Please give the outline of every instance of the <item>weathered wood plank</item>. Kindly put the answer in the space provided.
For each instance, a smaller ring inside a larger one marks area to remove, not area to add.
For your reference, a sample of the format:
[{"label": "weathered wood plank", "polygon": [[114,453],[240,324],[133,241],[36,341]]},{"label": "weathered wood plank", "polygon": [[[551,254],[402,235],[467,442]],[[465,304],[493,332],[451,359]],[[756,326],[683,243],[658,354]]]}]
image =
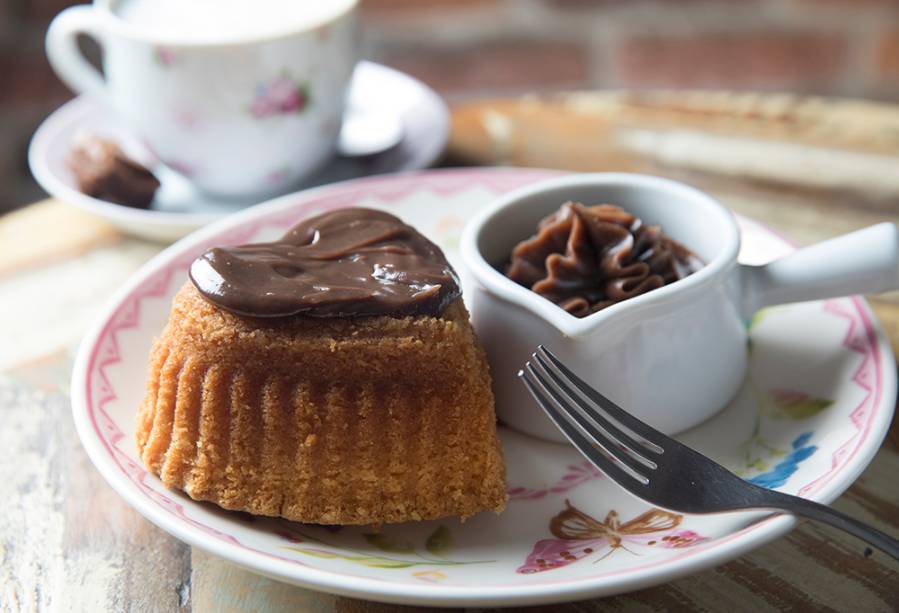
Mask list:
[{"label": "weathered wood plank", "polygon": [[11,501],[0,515],[0,611],[189,611],[189,548],[144,520],[108,487],[88,460],[77,439],[70,416],[69,399],[64,395],[43,393],[12,382],[8,376],[0,375],[0,446],[7,461],[0,462],[0,500]]},{"label": "weathered wood plank", "polygon": [[[36,265],[25,273],[0,279],[0,372],[14,367],[75,346],[104,303],[142,263],[157,253],[160,246],[130,239],[113,244],[96,244],[89,250],[76,256],[57,253],[60,259]],[[0,250],[0,262],[4,258]]]},{"label": "weathered wood plank", "polygon": [[40,202],[0,217],[0,278],[13,274],[19,274],[28,269],[77,255],[103,244],[109,244],[122,240],[122,234],[106,221],[70,205],[52,199]]},{"label": "weathered wood plank", "polygon": [[892,209],[899,197],[899,181],[894,170],[899,162],[899,140],[889,127],[899,123],[899,110],[895,105],[723,92],[605,92],[585,92],[478,101],[454,105],[449,153],[450,159],[469,164],[531,166],[597,171],[602,170],[660,173],[690,171],[720,177],[735,183],[759,182],[820,193],[844,191],[881,208]]},{"label": "weathered wood plank", "polygon": [[234,612],[253,611],[257,613],[277,613],[283,611],[323,612],[334,610],[337,597],[302,589],[273,580],[245,570],[200,550],[194,548],[191,555],[192,568],[191,579],[191,597],[193,609],[198,612]]}]

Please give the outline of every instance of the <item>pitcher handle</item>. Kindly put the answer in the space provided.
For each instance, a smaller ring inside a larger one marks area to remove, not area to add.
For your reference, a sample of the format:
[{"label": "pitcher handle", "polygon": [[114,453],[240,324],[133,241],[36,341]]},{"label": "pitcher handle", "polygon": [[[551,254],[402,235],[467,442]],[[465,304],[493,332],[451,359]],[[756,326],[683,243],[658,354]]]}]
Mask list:
[{"label": "pitcher handle", "polygon": [[856,294],[875,293],[899,288],[899,230],[894,223],[879,224],[809,246],[763,266],[742,266],[742,275],[744,316],[748,318],[756,311],[765,306],[810,300],[815,300]]}]

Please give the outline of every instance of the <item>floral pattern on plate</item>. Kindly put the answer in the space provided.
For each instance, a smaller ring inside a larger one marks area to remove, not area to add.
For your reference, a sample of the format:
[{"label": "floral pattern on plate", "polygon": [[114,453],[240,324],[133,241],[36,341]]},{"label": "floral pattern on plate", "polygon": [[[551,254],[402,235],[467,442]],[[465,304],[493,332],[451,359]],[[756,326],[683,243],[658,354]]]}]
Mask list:
[{"label": "floral pattern on plate", "polygon": [[[300,524],[284,522],[284,528],[278,535],[294,544],[283,548],[289,551],[321,559],[339,559],[366,567],[388,569],[404,569],[413,567],[454,566],[491,563],[495,560],[465,561],[453,560],[446,557],[453,545],[453,538],[450,529],[444,524],[438,525],[424,540],[421,547],[406,539],[388,536],[385,532],[367,532],[360,534],[370,547],[366,550],[353,549],[346,546],[334,546],[321,537],[313,535],[309,529],[303,529]],[[432,570],[430,574],[415,574],[419,578],[426,576],[437,579]],[[381,553],[371,553],[372,546]],[[440,578],[446,578],[446,574],[440,573]]]},{"label": "floral pattern on plate", "polygon": [[602,473],[587,460],[577,464],[568,465],[566,472],[559,479],[556,483],[548,487],[533,488],[522,486],[509,487],[508,493],[510,501],[542,499],[549,495],[565,493],[587,482],[601,477]]},{"label": "floral pattern on plate", "polygon": [[742,463],[731,468],[739,475],[757,485],[770,488],[781,488],[798,469],[801,463],[808,459],[817,451],[818,447],[810,442],[814,435],[814,430],[803,430],[787,446],[773,442],[761,434],[762,423],[779,421],[802,422],[809,420],[833,405],[833,401],[795,390],[777,389],[762,393],[752,385],[757,401],[758,409],[752,434],[742,446]]},{"label": "floral pattern on plate", "polygon": [[609,511],[604,520],[600,522],[575,507],[566,498],[564,510],[550,519],[549,530],[557,538],[538,541],[523,565],[516,569],[518,573],[528,574],[560,568],[583,559],[597,556],[593,563],[602,561],[619,549],[638,555],[631,547],[637,549],[645,547],[678,548],[688,547],[706,539],[691,530],[676,530],[683,520],[683,515],[657,509],[649,510],[626,522],[622,523],[616,510]]},{"label": "floral pattern on plate", "polygon": [[812,436],[812,432],[804,432],[792,441],[790,450],[771,449],[771,456],[781,458],[770,470],[767,463],[760,459],[755,459],[754,463],[764,466],[765,471],[748,479],[748,481],[760,486],[773,489],[781,487],[786,483],[790,476],[798,470],[799,464],[813,455],[818,449],[816,445],[807,444]]}]

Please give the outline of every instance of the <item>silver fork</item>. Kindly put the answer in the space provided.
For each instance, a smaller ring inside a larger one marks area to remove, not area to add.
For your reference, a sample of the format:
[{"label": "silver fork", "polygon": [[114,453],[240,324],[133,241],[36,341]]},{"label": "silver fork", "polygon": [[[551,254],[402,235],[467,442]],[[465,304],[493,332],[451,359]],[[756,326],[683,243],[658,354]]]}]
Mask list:
[{"label": "silver fork", "polygon": [[540,406],[577,449],[599,469],[632,494],[656,506],[673,511],[698,514],[757,509],[773,509],[799,515],[832,525],[866,541],[899,560],[899,541],[827,506],[749,483],[710,459],[658,431],[632,416],[591,387],[569,369],[554,355],[541,344],[519,375]]}]

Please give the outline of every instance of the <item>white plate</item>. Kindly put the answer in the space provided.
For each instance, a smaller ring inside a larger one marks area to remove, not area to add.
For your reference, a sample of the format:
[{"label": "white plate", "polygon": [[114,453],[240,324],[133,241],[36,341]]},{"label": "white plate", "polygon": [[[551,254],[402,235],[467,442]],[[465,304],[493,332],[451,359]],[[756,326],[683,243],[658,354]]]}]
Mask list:
[{"label": "white plate", "polygon": [[[725,562],[786,532],[796,523],[791,517],[744,514],[680,516],[651,509],[596,472],[571,447],[542,442],[502,428],[511,502],[503,515],[482,514],[464,523],[448,520],[386,526],[378,536],[363,528],[327,529],[224,511],[165,488],[137,461],[133,439],[136,410],[143,395],[148,349],[167,319],[171,297],[184,281],[188,264],[208,246],[271,239],[311,213],[351,205],[382,207],[395,212],[439,243],[458,267],[457,243],[461,227],[474,211],[499,194],[550,175],[548,170],[474,169],[427,172],[363,179],[296,194],[238,214],[177,243],[143,267],[109,305],[82,344],[73,375],[72,392],[74,416],[81,439],[95,465],[114,488],[143,515],[178,538],[268,576],[320,590],[390,602],[461,606],[531,604],[572,600],[642,588]],[[896,392],[895,366],[890,348],[864,300],[854,297],[767,309],[751,322],[751,375],[738,398],[719,415],[679,438],[756,482],[826,503],[833,500],[851,484],[876,453],[892,417]],[[756,223],[743,219],[744,261],[759,263],[791,250],[789,243]],[[569,505],[588,526],[587,534],[550,533],[550,521]]]},{"label": "white plate", "polygon": [[[29,166],[38,183],[53,196],[105,218],[128,233],[154,240],[173,241],[196,229],[256,202],[223,200],[197,191],[182,177],[159,165],[152,168],[162,184],[149,210],[137,209],[91,197],[81,192],[65,162],[75,137],[82,132],[104,135],[119,144],[136,159],[152,167],[152,157],[137,137],[121,125],[106,109],[83,95],[63,105],[44,121],[33,136],[29,150]],[[391,68],[370,62],[361,62],[354,73],[348,101],[364,115],[390,115],[399,118],[403,135],[399,144],[381,153],[359,158],[337,157],[317,174],[302,183],[304,188],[365,176],[426,168],[437,160],[445,147],[449,132],[449,113],[443,100],[422,82]]]}]

